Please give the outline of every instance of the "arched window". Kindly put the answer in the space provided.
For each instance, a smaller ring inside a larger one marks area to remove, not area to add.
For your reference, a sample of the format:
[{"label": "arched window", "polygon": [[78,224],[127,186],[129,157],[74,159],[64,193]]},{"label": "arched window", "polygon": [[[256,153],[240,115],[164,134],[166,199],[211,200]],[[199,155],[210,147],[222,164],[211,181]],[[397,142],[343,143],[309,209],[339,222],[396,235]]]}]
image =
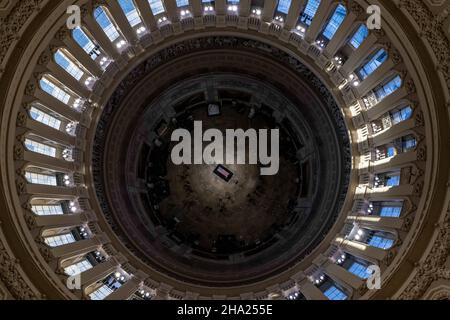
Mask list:
[{"label": "arched window", "polygon": [[30,116],[33,120],[37,121],[52,128],[59,130],[61,126],[61,121],[56,118],[37,108],[33,106],[34,107],[31,107],[29,112]]},{"label": "arched window", "polygon": [[308,26],[310,26],[315,15],[318,9],[320,4],[320,0],[308,0],[308,2],[305,8],[300,17],[300,21]]},{"label": "arched window", "polygon": [[291,5],[291,0],[279,0],[277,10],[278,11],[287,15],[289,11],[289,9]]},{"label": "arched window", "polygon": [[165,12],[165,9],[163,4],[161,0],[148,0],[150,7],[152,11],[155,16],[157,15]]},{"label": "arched window", "polygon": [[25,140],[25,145],[28,150],[37,153],[52,157],[56,157],[56,148],[49,146],[45,144],[41,143],[28,139]]},{"label": "arched window", "polygon": [[119,4],[122,10],[126,16],[132,28],[139,24],[143,22],[142,21],[132,0],[118,0]]},{"label": "arched window", "polygon": [[382,64],[386,61],[388,56],[387,52],[383,49],[381,49],[369,57],[368,61],[357,71],[358,76],[363,80],[365,79],[377,69]]},{"label": "arched window", "polygon": [[45,242],[48,246],[53,247],[57,247],[68,244],[76,242],[76,240],[71,232],[66,234],[48,237],[45,238]]},{"label": "arched window", "polygon": [[59,203],[58,205],[32,205],[32,210],[36,215],[43,216],[62,215],[64,214],[62,207]]},{"label": "arched window", "polygon": [[120,36],[118,31],[117,29],[106,12],[103,8],[99,6],[95,9],[94,13],[94,17],[97,22],[103,30],[108,37],[111,42],[114,42]]},{"label": "arched window", "polygon": [[409,106],[407,106],[400,109],[401,110],[392,111],[390,114],[392,121],[392,122],[394,125],[407,120],[411,118],[412,114],[412,108]]},{"label": "arched window", "polygon": [[375,89],[374,92],[376,96],[378,101],[382,100],[386,97],[394,92],[402,86],[402,80],[400,76],[396,76],[395,78],[391,80],[387,83],[380,86]]},{"label": "arched window", "polygon": [[87,259],[85,259],[81,261],[69,266],[64,269],[65,274],[69,276],[74,276],[82,273],[94,267],[93,266]]},{"label": "arched window", "polygon": [[86,34],[80,27],[76,27],[72,32],[72,34],[73,38],[82,49],[94,60],[100,55],[99,46],[95,44],[94,43]]},{"label": "arched window", "polygon": [[366,25],[362,24],[358,29],[349,42],[351,46],[355,49],[359,48],[359,47],[369,35],[369,31]]},{"label": "arched window", "polygon": [[54,56],[55,60],[56,63],[60,66],[73,77],[78,81],[83,77],[84,73],[66,54],[59,49],[58,49]]},{"label": "arched window", "polygon": [[43,90],[65,104],[68,104],[69,101],[71,96],[68,93],[52,82],[46,77],[44,76],[40,81],[40,85],[42,89]]},{"label": "arched window", "polygon": [[34,184],[44,185],[53,186],[57,186],[57,180],[55,175],[43,174],[32,172],[27,171],[25,174],[25,177],[29,183]]},{"label": "arched window", "polygon": [[344,20],[346,16],[347,12],[346,8],[343,5],[339,4],[325,28],[322,34],[327,40],[331,40],[340,26]]}]

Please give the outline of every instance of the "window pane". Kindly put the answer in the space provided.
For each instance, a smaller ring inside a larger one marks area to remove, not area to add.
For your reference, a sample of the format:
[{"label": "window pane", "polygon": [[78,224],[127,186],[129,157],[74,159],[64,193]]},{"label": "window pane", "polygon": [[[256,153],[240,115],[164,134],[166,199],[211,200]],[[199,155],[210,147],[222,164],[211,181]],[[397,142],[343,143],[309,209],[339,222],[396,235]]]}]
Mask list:
[{"label": "window pane", "polygon": [[320,0],[308,0],[308,2],[299,20],[309,26],[311,23],[317,11],[320,4]]},{"label": "window pane", "polygon": [[128,20],[131,26],[133,27],[141,23],[142,21],[140,17],[132,0],[119,0],[119,5],[120,5]]},{"label": "window pane", "polygon": [[92,301],[93,300],[102,300],[104,299],[114,291],[108,287],[109,286],[104,285],[89,295]]},{"label": "window pane", "polygon": [[84,261],[79,262],[64,269],[65,273],[70,276],[74,276],[80,274],[85,271],[90,269],[93,267],[91,263],[87,260],[82,260]]},{"label": "window pane", "polygon": [[417,143],[416,138],[412,136],[407,136],[409,137],[403,138],[402,144],[403,152],[407,152],[415,148]]},{"label": "window pane", "polygon": [[32,207],[32,211],[37,215],[43,216],[52,215],[64,215],[61,205],[33,205]]},{"label": "window pane", "polygon": [[154,15],[157,15],[161,13],[165,12],[165,10],[163,4],[161,0],[149,0],[149,3],[152,11]]},{"label": "window pane", "polygon": [[93,42],[86,34],[81,28],[77,27],[72,31],[73,38],[88,55],[90,55],[93,60],[94,60],[99,56],[98,47]]},{"label": "window pane", "polygon": [[365,279],[369,277],[369,273],[367,271],[367,267],[357,262],[354,262],[350,267],[348,270],[350,272],[359,277],[363,279]]},{"label": "window pane", "polygon": [[407,106],[398,111],[391,113],[393,124],[397,124],[401,122],[409,119],[412,115],[412,110],[410,106]]},{"label": "window pane", "polygon": [[342,291],[340,290],[335,286],[331,286],[331,287],[327,289],[324,293],[324,295],[328,297],[328,299],[333,300],[345,300],[347,299],[347,295]]},{"label": "window pane", "polygon": [[388,147],[387,152],[387,156],[390,157],[391,157],[395,156],[396,152],[396,151],[395,147]]},{"label": "window pane", "polygon": [[65,70],[73,77],[77,80],[79,81],[82,77],[84,73],[83,72],[78,66],[74,63],[60,50],[58,50],[55,54],[55,62],[59,65]]},{"label": "window pane", "polygon": [[334,13],[323,32],[323,36],[329,40],[331,40],[339,27],[342,23],[345,18],[346,14],[346,8],[342,5],[338,5]]},{"label": "window pane", "polygon": [[375,96],[376,94],[378,100],[380,101],[400,88],[402,84],[401,76],[397,76],[386,84],[375,90]]},{"label": "window pane", "polygon": [[187,6],[189,5],[189,1],[187,0],[176,0],[177,6],[178,7],[182,7]]},{"label": "window pane", "polygon": [[396,176],[391,176],[387,177],[386,185],[389,186],[398,186],[400,183],[400,176],[398,175],[394,175]]},{"label": "window pane", "polygon": [[103,8],[101,7],[97,7],[94,12],[94,17],[97,22],[103,30],[110,40],[112,42],[114,42],[120,36],[116,28],[113,24]]},{"label": "window pane", "polygon": [[56,247],[72,243],[77,242],[71,233],[67,233],[69,234],[55,236],[53,237],[49,237],[45,238],[45,243],[51,247]]},{"label": "window pane", "polygon": [[383,249],[388,249],[392,247],[394,241],[392,239],[388,239],[380,236],[372,236],[368,244],[371,246]]},{"label": "window pane", "polygon": [[291,0],[279,0],[277,11],[281,12],[285,14],[288,14],[289,9],[291,4]]},{"label": "window pane", "polygon": [[387,56],[388,56],[385,50],[381,49],[371,57],[369,61],[358,71],[359,76],[364,80],[365,79],[377,69],[383,62],[387,60]]},{"label": "window pane", "polygon": [[25,176],[28,182],[34,184],[40,184],[44,185],[57,186],[57,181],[55,176],[40,174],[30,172],[26,172]]},{"label": "window pane", "polygon": [[67,105],[70,99],[70,95],[50,81],[46,78],[45,77],[40,80],[40,85],[42,89],[43,90],[57,99]]},{"label": "window pane", "polygon": [[397,207],[387,206],[383,206],[380,212],[380,216],[385,217],[399,217],[401,213],[402,207]]},{"label": "window pane", "polygon": [[369,31],[366,25],[361,25],[350,41],[350,44],[356,49],[359,47],[368,36],[369,35]]},{"label": "window pane", "polygon": [[25,140],[25,145],[28,150],[37,153],[52,157],[56,157],[56,148],[28,139]]},{"label": "window pane", "polygon": [[33,106],[30,110],[30,117],[36,121],[58,130],[59,130],[61,125],[61,121],[56,118],[51,116],[44,112],[34,107]]}]

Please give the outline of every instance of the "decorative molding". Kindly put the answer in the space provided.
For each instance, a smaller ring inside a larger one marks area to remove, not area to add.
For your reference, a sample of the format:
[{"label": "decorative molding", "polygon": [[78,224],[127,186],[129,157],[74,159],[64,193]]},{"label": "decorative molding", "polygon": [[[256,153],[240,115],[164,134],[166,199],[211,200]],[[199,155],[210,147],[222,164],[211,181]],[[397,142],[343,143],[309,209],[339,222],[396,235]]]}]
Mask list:
[{"label": "decorative molding", "polygon": [[[40,10],[41,5],[45,0],[29,0],[11,1],[5,1],[7,2],[16,3],[14,7],[11,10],[10,14],[4,18],[0,17],[0,66],[2,66],[7,52],[14,41],[20,38],[21,31],[23,27],[27,25],[27,22],[32,15]],[[0,71],[0,79],[2,75]]]},{"label": "decorative molding", "polygon": [[[443,28],[443,23],[445,19],[449,14],[448,8],[445,10],[440,11],[440,14],[433,14],[426,5],[425,1],[409,0],[400,0],[399,6],[407,11],[411,16],[420,29],[422,39],[428,42],[433,50],[439,66],[446,80],[447,88],[450,88],[450,41],[447,37]],[[425,0],[429,3],[434,0]]]},{"label": "decorative molding", "polygon": [[19,269],[20,267],[19,262],[11,257],[0,240],[0,279],[5,285],[12,295],[16,298],[22,300],[34,300],[38,298],[29,286],[20,273]]}]

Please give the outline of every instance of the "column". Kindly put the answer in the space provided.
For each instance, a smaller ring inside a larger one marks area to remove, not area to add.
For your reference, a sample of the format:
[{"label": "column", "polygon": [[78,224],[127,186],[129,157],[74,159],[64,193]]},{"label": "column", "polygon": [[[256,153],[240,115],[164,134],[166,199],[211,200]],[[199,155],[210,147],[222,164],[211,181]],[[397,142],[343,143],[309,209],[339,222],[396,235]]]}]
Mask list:
[{"label": "column", "polygon": [[371,163],[370,167],[373,172],[382,172],[390,170],[392,168],[401,167],[406,164],[409,164],[417,160],[417,152],[415,151],[409,151],[411,152],[401,153],[391,158],[390,158],[388,162],[382,162],[383,160],[372,163]]},{"label": "column", "polygon": [[215,3],[215,11],[217,16],[222,16],[226,15],[227,9],[227,4],[226,0],[216,0]]},{"label": "column", "polygon": [[397,124],[391,127],[385,131],[373,137],[372,138],[372,142],[374,146],[378,146],[387,143],[391,142],[395,138],[403,136],[406,132],[414,128],[415,126],[415,120],[412,118]]},{"label": "column", "polygon": [[164,0],[164,3],[167,14],[167,18],[173,23],[179,22],[180,19],[177,6],[176,0]]},{"label": "column", "polygon": [[192,9],[192,13],[194,17],[202,17],[203,15],[203,10],[202,1],[200,0],[190,0],[190,4]]},{"label": "column", "polygon": [[71,90],[79,96],[84,98],[88,98],[91,93],[89,89],[74,78],[57,64],[52,60],[46,65],[52,75]]},{"label": "column", "polygon": [[35,120],[28,118],[25,124],[26,129],[31,133],[35,133],[42,137],[46,138],[61,144],[69,146],[74,146],[76,143],[76,138],[68,134],[63,131],[55,129]]},{"label": "column", "polygon": [[379,230],[384,229],[400,229],[403,224],[403,219],[399,218],[391,217],[367,216],[364,215],[358,216],[351,215],[347,217],[347,223],[352,223],[354,222],[358,224],[363,227],[367,227],[371,229]]},{"label": "column", "polygon": [[370,34],[359,47],[349,56],[347,60],[342,67],[341,70],[346,78],[347,75],[353,72],[356,68],[360,66],[367,57],[373,52],[374,46],[378,40],[374,34]]},{"label": "column", "polygon": [[126,300],[130,298],[143,284],[144,280],[148,277],[145,273],[139,270],[126,282],[126,283],[107,297],[106,300]]},{"label": "column", "polygon": [[371,74],[365,79],[364,79],[356,89],[359,95],[362,96],[366,94],[373,89],[384,80],[386,80],[385,78],[388,73],[395,65],[392,60],[392,59],[389,58]]},{"label": "column", "polygon": [[103,71],[95,61],[75,42],[71,36],[69,36],[63,39],[67,49],[83,66],[90,73],[97,78],[101,78]]},{"label": "column", "polygon": [[137,11],[139,12],[144,24],[146,25],[147,29],[151,32],[152,32],[158,29],[157,24],[157,23],[149,5],[148,0],[135,0],[135,3]]},{"label": "column", "polygon": [[88,288],[95,283],[104,279],[115,272],[120,266],[117,260],[113,258],[111,258],[103,262],[96,265],[92,268],[86,271],[81,274],[81,286],[84,294]]},{"label": "column", "polygon": [[239,5],[239,13],[240,17],[248,17],[248,16],[250,13],[251,5],[251,1],[249,0],[240,0]]},{"label": "column", "polygon": [[34,95],[43,105],[60,114],[72,121],[81,122],[81,113],[80,113],[74,109],[55,98],[49,94],[38,88]]},{"label": "column", "polygon": [[135,30],[131,26],[125,14],[119,4],[117,0],[115,1],[107,1],[108,8],[116,23],[120,30],[123,34],[129,44],[133,45],[137,44],[138,40]]},{"label": "column", "polygon": [[77,165],[73,162],[69,162],[61,158],[55,158],[44,155],[30,151],[25,150],[23,160],[30,164],[37,165],[35,166],[41,167],[41,166],[51,170],[54,170],[60,172],[68,172],[77,171]]},{"label": "column", "polygon": [[369,119],[376,119],[392,109],[393,105],[394,105],[402,99],[406,97],[408,93],[405,87],[403,86],[388,96],[368,110],[367,111],[367,115]]},{"label": "column", "polygon": [[77,214],[69,214],[49,216],[35,216],[36,226],[44,228],[44,229],[63,228],[77,227],[84,224],[88,222],[88,218],[87,214],[83,213]]},{"label": "column", "polygon": [[309,300],[328,300],[327,298],[319,288],[318,288],[308,280],[304,279],[300,284],[299,282],[299,288],[302,294]]},{"label": "column", "polygon": [[285,29],[289,31],[295,28],[299,17],[301,8],[303,8],[306,2],[306,0],[292,0],[288,15],[287,16],[285,21],[284,28]]},{"label": "column", "polygon": [[59,247],[51,248],[51,252],[54,257],[59,259],[59,261],[79,256],[83,256],[90,252],[98,250],[105,241],[104,237],[100,236],[94,236],[93,238],[87,239],[64,245]]},{"label": "column", "polygon": [[132,278],[129,280],[119,288],[115,291],[105,298],[105,300],[127,300],[137,291],[138,291],[142,283],[143,282],[135,278]]},{"label": "column", "polygon": [[366,244],[349,240],[345,240],[341,237],[337,237],[334,241],[334,244],[342,248],[344,251],[361,258],[368,261],[379,261],[383,260],[386,255],[386,251],[382,249],[374,247],[369,246]]},{"label": "column", "polygon": [[114,60],[117,60],[120,55],[119,53],[112,43],[103,30],[95,20],[91,13],[87,13],[83,19],[83,20],[91,33],[95,40],[101,47],[106,53],[106,54]]},{"label": "column", "polygon": [[263,8],[261,17],[262,21],[270,24],[272,21],[274,16],[278,1],[276,0],[265,0],[264,2],[264,6]]},{"label": "column", "polygon": [[313,19],[311,24],[307,30],[305,36],[305,40],[310,43],[314,42],[324,26],[324,24],[330,14],[332,14],[330,8],[331,10],[331,5],[333,1],[334,0],[322,0],[316,13]]},{"label": "column", "polygon": [[355,14],[353,12],[349,12],[348,7],[347,10],[348,13],[344,20],[336,32],[334,36],[330,41],[326,47],[324,51],[324,55],[330,59],[334,57],[338,50],[344,45],[351,33],[355,31],[352,27],[356,18]]},{"label": "column", "polygon": [[51,186],[32,184],[28,183],[26,186],[26,190],[25,193],[46,198],[51,198],[51,199],[55,198],[60,199],[72,199],[78,197],[87,197],[87,190],[84,188],[77,188],[75,187],[71,188],[69,187]]},{"label": "column", "polygon": [[401,186],[391,187],[392,188],[386,190],[385,188],[372,189],[368,189],[368,194],[371,196],[375,194],[377,194],[381,195],[385,197],[393,197],[410,196],[413,194],[414,186],[412,185],[399,185]]},{"label": "column", "polygon": [[346,284],[352,288],[357,289],[363,284],[363,280],[342,267],[335,264],[331,262],[328,262],[328,263],[324,265],[324,269],[325,273],[337,283],[341,283]]}]

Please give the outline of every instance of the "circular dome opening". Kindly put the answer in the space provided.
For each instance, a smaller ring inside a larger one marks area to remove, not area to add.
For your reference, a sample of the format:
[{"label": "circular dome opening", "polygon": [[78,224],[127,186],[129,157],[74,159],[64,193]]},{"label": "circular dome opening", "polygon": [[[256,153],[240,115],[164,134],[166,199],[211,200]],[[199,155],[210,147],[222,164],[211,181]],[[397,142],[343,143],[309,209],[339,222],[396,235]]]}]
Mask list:
[{"label": "circular dome opening", "polygon": [[[321,242],[337,217],[346,194],[351,164],[349,142],[342,115],[332,97],[320,80],[297,60],[282,51],[256,41],[231,37],[214,37],[191,40],[175,47],[190,48],[167,57],[166,52],[173,52],[171,47],[150,58],[130,73],[113,96],[101,119],[96,141],[105,165],[97,171],[98,195],[113,227],[137,256],[151,267],[182,280],[213,286],[228,286],[254,282],[269,277],[297,264]],[[196,151],[202,159],[204,149],[215,145],[211,137],[204,138],[203,134],[211,129],[216,130],[221,138],[219,151],[224,157],[215,157],[210,164],[195,158]],[[243,134],[243,154],[234,158],[229,153],[239,147],[239,142],[234,135],[240,129]],[[183,141],[172,136],[179,129],[190,135],[185,148],[180,153],[179,146]],[[173,151],[176,146],[178,155],[188,152],[189,164],[173,163]],[[144,73],[139,69],[161,57],[166,57],[149,73]],[[267,150],[264,154],[261,140],[265,134]],[[266,169],[273,171],[271,175],[261,174]]]}]

